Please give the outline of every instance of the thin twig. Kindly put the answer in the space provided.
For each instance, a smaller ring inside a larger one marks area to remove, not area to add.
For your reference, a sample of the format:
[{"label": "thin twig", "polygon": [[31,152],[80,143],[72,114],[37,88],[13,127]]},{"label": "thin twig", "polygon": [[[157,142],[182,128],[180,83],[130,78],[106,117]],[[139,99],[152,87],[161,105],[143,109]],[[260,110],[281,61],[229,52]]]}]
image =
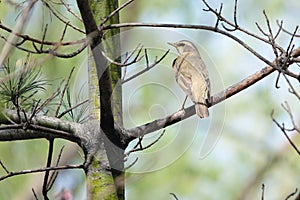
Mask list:
[{"label": "thin twig", "polygon": [[[128,130],[123,133],[128,137],[127,141],[128,143],[134,139],[146,134],[153,132],[174,124],[185,119],[186,119],[195,114],[195,110],[194,105],[182,110],[178,111],[170,115],[163,118],[152,121]],[[225,100],[247,88],[266,77],[270,74],[275,71],[274,66],[268,66],[258,71],[239,82],[231,86],[211,97],[212,101],[208,105],[209,107],[217,104]],[[300,49],[296,48],[291,54],[292,57],[296,57],[300,56]],[[295,79],[296,77],[298,81],[298,77],[296,74]]]},{"label": "thin twig", "polygon": [[60,39],[59,42],[60,44],[62,42],[65,36],[69,22],[67,24],[66,23]]},{"label": "thin twig", "polygon": [[[298,190],[296,187],[295,191],[288,195],[288,196],[284,199],[287,200],[297,194]],[[300,193],[299,194],[297,197],[298,198],[295,198],[295,200],[299,200],[298,196],[299,197]]]},{"label": "thin twig", "polygon": [[[43,183],[42,192],[45,199],[49,199],[48,198],[47,194],[49,190],[48,187],[48,180],[50,171],[45,171],[44,179]],[[46,167],[50,167],[51,165],[53,153],[54,139],[50,139],[49,142],[49,147],[48,151],[47,162]]]},{"label": "thin twig", "polygon": [[[222,25],[224,29],[230,32],[237,30],[241,31],[241,32],[245,33],[245,34],[257,39],[268,44],[270,44],[270,42],[264,38],[261,37],[251,32],[250,32],[243,28],[237,25],[237,27],[235,22],[231,22],[228,20],[223,16],[218,11],[213,8],[204,0],[201,1],[205,4],[205,5],[207,8],[205,11],[213,13],[219,20],[232,27],[235,27],[232,29],[226,28],[223,23]],[[278,48],[280,48],[279,45]]]},{"label": "thin twig", "polygon": [[53,171],[53,172],[50,177],[48,183],[47,187],[49,191],[50,191],[53,186],[56,179],[58,175],[58,171]]},{"label": "thin twig", "polygon": [[276,34],[275,33],[274,39],[276,39],[279,35],[282,30],[283,24],[283,20],[281,20],[279,26],[279,27]]},{"label": "thin twig", "polygon": [[177,194],[172,193],[168,193],[173,196],[175,200],[179,200],[177,196],[175,195]]},{"label": "thin twig", "polygon": [[35,46],[33,42],[33,45],[35,48],[37,52],[42,52],[43,50],[43,44],[44,46],[43,42],[45,39],[48,27],[48,24],[46,24],[44,31],[44,33],[42,38],[42,42],[40,46],[40,47],[39,51]]},{"label": "thin twig", "polygon": [[284,77],[290,88],[289,87],[289,91],[290,93],[295,95],[298,99],[299,100],[300,100],[300,96],[296,90],[293,86],[290,81],[286,75],[287,74],[283,74]]},{"label": "thin twig", "polygon": [[16,44],[18,40],[18,36],[17,38],[16,34],[21,34],[24,28],[29,20],[30,14],[37,0],[31,0],[28,4],[28,6],[26,7],[22,13],[20,20],[19,19],[11,33],[7,39],[8,43],[5,43],[5,44],[1,51],[0,58],[0,66],[2,66],[5,60],[11,51],[13,46],[10,44]]},{"label": "thin twig", "polygon": [[158,138],[146,146],[144,148],[142,145],[143,136],[140,137],[137,143],[134,148],[130,150],[126,153],[125,154],[125,161],[127,157],[128,158],[131,153],[144,150],[149,148],[153,146],[155,144],[161,139],[165,132],[165,128]]},{"label": "thin twig", "polygon": [[295,33],[293,33],[287,48],[286,52],[288,52],[288,53],[294,49],[290,47],[292,47],[292,43],[294,39],[296,34],[299,27],[297,26],[296,25],[294,32]]},{"label": "thin twig", "polygon": [[[47,45],[56,46],[57,46],[58,42],[49,41],[45,41],[28,36],[30,35],[26,35],[19,33],[13,32],[13,30],[9,28],[0,22],[0,29],[1,29],[18,37],[22,39],[22,41],[16,44],[20,45],[24,43],[25,41],[29,41],[34,43]],[[60,43],[60,46],[66,46],[78,44],[86,42],[87,39],[86,38],[82,38],[82,39],[71,41],[64,42]],[[5,37],[3,37],[1,38],[5,39]]]},{"label": "thin twig", "polygon": [[[224,35],[231,39],[232,39],[237,42],[254,55],[268,65],[273,65],[270,61],[260,54],[253,49],[242,40],[226,31],[210,26],[199,25],[181,24],[165,24],[145,23],[121,23],[119,24],[111,24],[103,27],[104,30],[115,28],[132,27],[153,27],[170,28],[174,28],[193,29],[199,29],[211,31]],[[271,43],[267,40],[263,39],[256,36],[260,40],[268,44]],[[254,37],[250,32],[249,35]]]},{"label": "thin twig", "polygon": [[[52,190],[51,189],[53,186],[56,179],[58,175],[58,171],[54,171],[51,175],[51,176],[48,183],[48,190]],[[64,147],[64,145],[60,150],[56,163],[55,167],[56,166],[58,166],[61,158]]]},{"label": "thin twig", "polygon": [[[31,123],[33,118],[35,115],[36,115],[38,106],[41,100],[38,100],[34,105],[32,108],[32,111],[30,112],[32,112],[30,117],[29,120]],[[26,115],[25,112],[24,115]]]},{"label": "thin twig", "polygon": [[261,200],[264,200],[265,186],[266,185],[262,184],[262,188],[260,189],[262,189],[261,196]]},{"label": "thin twig", "polygon": [[[125,168],[124,167],[125,172],[127,170],[136,164],[138,160],[138,156],[132,163]],[[127,159],[123,160],[126,161],[127,161]]]},{"label": "thin twig", "polygon": [[[127,60],[130,58],[128,58],[123,62],[125,63],[120,63],[115,61],[107,56],[104,51],[102,51],[102,55],[111,63],[117,65],[121,67],[125,67],[131,65],[140,61],[143,57],[144,56],[139,57],[140,54],[143,47],[141,47],[138,51],[136,55],[132,61],[128,63],[127,64]],[[129,55],[130,56],[133,54]]]},{"label": "thin twig", "polygon": [[[283,28],[281,28],[283,32],[287,33],[289,35],[293,35],[295,36],[294,37],[300,37],[300,35],[298,34],[296,34],[294,35],[294,33],[292,33],[282,27]],[[282,26],[282,19],[279,23],[279,20],[276,20],[276,22],[279,27]]]},{"label": "thin twig", "polygon": [[77,27],[71,24],[62,18],[54,9],[55,8],[52,8],[48,2],[44,0],[41,1],[44,3],[44,4],[51,12],[58,20],[65,24],[66,24],[73,29],[81,33],[85,34],[85,31],[84,31]]},{"label": "thin twig", "polygon": [[8,174],[0,177],[0,181],[4,180],[11,177],[21,175],[35,173],[39,173],[47,171],[59,170],[76,169],[82,169],[83,167],[83,165],[81,164],[79,165],[69,165],[54,167],[49,167],[36,169],[24,170],[15,172],[11,172]]},{"label": "thin twig", "polygon": [[293,127],[291,130],[296,130],[300,135],[300,130],[296,124],[296,123],[293,116],[292,112],[288,103],[288,102],[285,101],[283,105],[282,103],[281,105],[283,108],[288,114],[292,123]]},{"label": "thin twig", "polygon": [[135,52],[136,54],[137,50],[139,52],[143,49],[143,45],[142,45],[139,43],[135,48],[129,55],[127,51],[125,54],[125,58],[123,62],[125,65],[127,63],[129,59],[131,59]]},{"label": "thin twig", "polygon": [[62,117],[69,112],[82,105],[90,101],[90,99],[87,99],[71,107],[63,112],[59,115],[58,114],[57,118],[61,118]]},{"label": "thin twig", "polygon": [[146,61],[146,66],[147,64],[146,68],[145,68],[139,72],[122,81],[122,85],[123,84],[139,76],[148,71],[154,67],[162,61],[166,56],[169,52],[171,50],[166,51],[160,58],[160,59],[157,60],[156,58],[155,60],[150,66],[149,64],[147,60],[148,60],[147,51],[145,51],[145,57],[147,58]]},{"label": "thin twig", "polygon": [[66,7],[67,11],[69,12],[80,21],[82,22],[82,20],[80,16],[73,11],[67,3],[63,0],[61,0],[62,4]]},{"label": "thin twig", "polygon": [[52,93],[41,105],[42,106],[39,106],[36,110],[36,114],[43,110],[45,106],[46,107],[49,103],[50,102],[54,99],[54,98],[58,96],[60,92],[60,88],[56,88],[58,89]]},{"label": "thin twig", "polygon": [[35,198],[35,200],[38,200],[37,194],[36,193],[33,187],[32,190],[32,191]]},{"label": "thin twig", "polygon": [[101,28],[107,21],[121,10],[134,1],[135,0],[129,0],[127,1],[115,10],[112,12],[104,19],[100,25]]},{"label": "thin twig", "polygon": [[65,84],[63,89],[61,93],[61,96],[59,100],[59,104],[58,105],[55,113],[55,117],[57,117],[61,106],[62,105],[64,96],[66,91],[70,84],[70,80],[75,69],[75,67],[73,67],[70,72],[68,77],[67,80],[66,84]]},{"label": "thin twig", "polygon": [[[232,29],[231,29],[227,27],[223,24],[222,23],[222,27],[226,30],[231,32],[235,31],[239,29],[239,26],[237,20],[237,0],[235,0],[234,7],[234,17],[233,15],[234,20],[234,24]],[[219,12],[218,15],[221,16],[221,12]]]},{"label": "thin twig", "polygon": [[8,175],[10,172],[5,166],[0,159],[0,164],[1,166]]},{"label": "thin twig", "polygon": [[300,155],[300,151],[290,138],[286,132],[286,131],[284,123],[283,122],[281,126],[278,121],[275,119],[273,115],[274,115],[274,109],[271,113],[271,118],[273,122],[277,125],[284,134],[290,144],[297,153],[299,155]]},{"label": "thin twig", "polygon": [[[218,27],[220,22],[220,18],[217,17],[216,20],[215,26],[214,26],[217,30]],[[218,15],[221,15],[223,6],[223,2],[222,4],[221,2],[219,10]],[[208,10],[202,9],[205,11],[210,11]]]},{"label": "thin twig", "polygon": [[[56,57],[63,58],[70,58],[75,56],[81,53],[88,45],[87,40],[84,40],[82,46],[70,53],[60,53],[56,52],[57,48],[67,43],[61,43],[63,44],[57,43],[53,43],[54,47],[52,50],[51,48],[41,51],[39,50],[34,42],[32,42],[33,47],[34,45],[34,50],[31,50],[25,47],[22,47],[17,44],[14,44],[10,42],[5,38],[2,36],[0,36],[3,39],[12,46],[22,51],[32,54],[49,54]],[[78,42],[76,41],[75,40],[73,44],[76,44]],[[72,42],[68,44],[69,46],[70,44],[71,46]],[[81,41],[80,43],[82,43]]]}]

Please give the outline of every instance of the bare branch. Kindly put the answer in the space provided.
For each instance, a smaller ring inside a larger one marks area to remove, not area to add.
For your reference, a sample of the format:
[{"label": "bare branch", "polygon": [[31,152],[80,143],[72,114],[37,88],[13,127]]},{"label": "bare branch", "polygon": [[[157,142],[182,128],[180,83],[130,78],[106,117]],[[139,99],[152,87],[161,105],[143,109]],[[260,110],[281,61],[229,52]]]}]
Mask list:
[{"label": "bare branch", "polygon": [[57,10],[56,12],[47,1],[43,0],[42,1],[46,7],[50,10],[53,15],[60,21],[73,29],[81,33],[85,34],[85,32],[79,28],[71,24],[67,21],[64,20],[57,12]]},{"label": "bare branch", "polygon": [[234,21],[235,27],[238,27],[237,16],[237,6],[238,0],[235,0],[234,9]]},{"label": "bare branch", "polygon": [[[273,34],[272,28],[271,27],[270,22],[265,10],[263,10],[263,13],[267,24],[268,30],[268,34],[265,35],[268,37],[268,38],[272,47],[274,55],[275,55],[276,58],[275,62],[276,60],[276,65],[278,65],[278,62],[277,64],[278,60],[277,60],[279,57],[279,53],[278,55],[277,47],[280,46],[276,44],[275,39],[276,39]],[[281,51],[283,52],[282,49]]]},{"label": "bare branch", "polygon": [[102,22],[99,26],[101,27],[102,26],[112,17],[116,14],[121,10],[127,6],[135,0],[129,0],[127,1],[118,8],[109,14]]},{"label": "bare branch", "polygon": [[125,158],[124,160],[126,161],[131,153],[139,151],[142,151],[151,147],[155,144],[161,139],[165,132],[165,128],[161,134],[160,134],[158,138],[146,146],[144,148],[142,145],[143,136],[139,137],[139,139],[137,143],[134,148],[125,153]]},{"label": "bare branch", "polygon": [[292,33],[282,27],[282,22],[282,19],[279,23],[279,20],[276,20],[276,22],[279,27],[281,27],[283,28],[281,28],[283,32],[284,32],[292,36],[293,34],[294,36],[295,37],[300,37],[300,35],[298,34],[296,34]]},{"label": "bare branch", "polygon": [[278,37],[280,32],[282,31],[283,25],[283,19],[282,21],[281,19],[280,24],[278,24],[279,27],[276,34],[275,34],[274,38],[277,38]]},{"label": "bare branch", "polygon": [[56,88],[58,89],[52,93],[39,107],[35,110],[35,114],[36,114],[43,110],[52,100],[60,94],[60,88]]},{"label": "bare branch", "polygon": [[0,56],[0,66],[2,66],[5,60],[9,54],[12,49],[13,46],[10,44],[16,44],[18,38],[17,38],[15,34],[17,33],[20,34],[27,23],[30,16],[31,11],[37,1],[38,0],[31,0],[28,4],[28,5],[24,10],[20,19],[16,24],[14,28],[8,38],[7,41],[2,49]]},{"label": "bare branch", "polygon": [[[128,170],[130,168],[135,165],[134,164],[136,164],[138,160],[138,157],[129,165],[124,170]],[[125,158],[125,159],[127,159]],[[125,161],[126,161],[126,160]]]},{"label": "bare branch", "polygon": [[69,12],[80,21],[82,22],[82,20],[80,16],[76,14],[64,0],[61,0],[62,4],[65,6],[68,11]]},{"label": "bare branch", "polygon": [[64,96],[66,91],[69,86],[70,82],[70,80],[74,71],[75,67],[73,67],[70,72],[66,83],[65,84],[65,85],[61,93],[61,96],[59,100],[59,104],[58,105],[55,113],[55,117],[57,117],[61,106],[63,101]]},{"label": "bare branch", "polygon": [[[88,45],[88,40],[85,39],[83,40],[74,41],[62,43],[54,42],[51,44],[55,46],[54,47],[53,49],[49,48],[45,50],[41,50],[37,48],[36,44],[33,41],[32,44],[33,48],[34,46],[34,50],[29,49],[26,47],[21,47],[21,45],[27,40],[23,40],[22,43],[20,43],[14,44],[9,42],[5,37],[1,36],[0,37],[3,39],[8,43],[18,49],[22,51],[27,52],[33,54],[49,54],[56,57],[65,58],[70,58],[75,56],[81,53]],[[84,43],[79,48],[70,53],[58,53],[57,51],[58,47],[62,46],[73,45],[74,45],[79,43]],[[40,41],[40,43],[44,45],[46,42]]]},{"label": "bare branch", "polygon": [[284,77],[290,88],[289,87],[289,91],[290,93],[295,95],[298,99],[299,100],[300,100],[300,96],[293,86],[290,81],[286,75],[287,74],[283,74]]},{"label": "bare branch", "polygon": [[20,175],[36,173],[39,173],[47,171],[59,170],[76,169],[82,169],[83,167],[83,165],[81,164],[79,165],[68,165],[55,167],[51,167],[41,168],[37,169],[25,170],[14,172],[12,171],[8,174],[1,177],[0,176],[0,181],[4,180],[11,177]]},{"label": "bare branch", "polygon": [[34,189],[32,187],[32,191],[35,198],[35,200],[39,200],[38,199],[37,195]]},{"label": "bare branch", "polygon": [[[46,24],[44,31],[43,38],[42,36],[42,41],[46,40],[45,39],[48,27],[48,24]],[[33,45],[37,52],[41,52],[43,49],[43,42],[41,45],[39,51],[35,45],[35,43],[33,43]]]},{"label": "bare branch", "polygon": [[[63,58],[70,58],[74,57],[82,52],[88,45],[88,43],[84,43],[81,47],[74,51],[68,54],[64,53],[59,53],[52,49],[45,50],[41,53],[49,54],[56,57]],[[34,51],[33,53],[35,53]]]},{"label": "bare branch", "polygon": [[297,26],[296,26],[291,38],[287,49],[286,51],[287,53],[291,53],[293,49],[294,48],[290,48],[292,47],[292,43],[294,39],[296,34],[299,27]]},{"label": "bare branch", "polygon": [[[22,39],[22,41],[18,43],[17,42],[17,46],[21,45],[22,44],[26,41],[29,41],[34,43],[48,45],[55,46],[59,45],[60,46],[66,46],[83,43],[87,40],[85,38],[77,40],[65,42],[58,43],[60,42],[45,41],[41,40],[31,37],[28,35],[24,35],[20,33],[16,33],[12,30],[6,26],[4,25],[0,22],[0,29],[1,29],[18,37]],[[3,40],[4,39],[6,38],[2,36]]]},{"label": "bare branch", "polygon": [[[21,123],[16,111],[7,110],[3,110],[0,117],[0,124],[2,124],[0,127],[0,141],[6,141],[21,140],[43,138],[49,139],[52,138],[59,138],[66,139],[69,141],[74,142],[82,146],[82,142],[86,140],[86,139],[80,137],[86,137],[80,133],[83,131],[83,125],[71,122],[61,120],[56,118],[44,116],[36,116],[32,119],[32,123],[27,127],[27,131],[23,129],[23,123]],[[21,112],[21,122],[25,121],[25,118]],[[31,114],[26,113],[27,117]],[[10,124],[8,125],[2,125],[4,124]],[[13,123],[16,124],[9,125]]]},{"label": "bare branch", "polygon": [[121,67],[125,67],[131,65],[140,61],[143,57],[144,56],[139,57],[140,54],[143,47],[141,45],[141,47],[138,51],[136,55],[132,61],[128,63],[127,62],[133,54],[135,50],[127,57],[123,63],[120,63],[115,61],[107,56],[104,51],[101,52],[104,57],[111,63]]},{"label": "bare branch", "polygon": [[[260,54],[253,49],[239,38],[231,34],[226,31],[210,26],[199,25],[179,24],[165,24],[145,23],[121,23],[119,24],[111,24],[103,27],[103,31],[104,30],[115,28],[132,27],[153,27],[170,28],[174,28],[193,29],[199,29],[206,30],[219,33],[220,34],[227,36],[227,37],[232,39],[237,42],[241,45],[258,58],[264,62],[268,65],[274,65],[270,62]],[[255,38],[256,38],[263,41],[264,42],[269,44],[269,41],[258,37],[257,35]],[[249,33],[249,35],[254,37],[251,33]]]},{"label": "bare branch", "polygon": [[177,196],[175,195],[177,194],[171,193],[169,194],[173,196],[175,200],[179,200]]},{"label": "bare branch", "polygon": [[148,71],[154,67],[162,61],[166,56],[169,52],[171,50],[166,51],[160,58],[160,59],[157,60],[157,57],[151,65],[149,65],[148,57],[146,49],[145,50],[146,64],[146,68],[137,73],[122,81],[122,85],[123,84],[139,76]]},{"label": "bare branch", "polygon": [[[221,19],[217,17],[216,22],[214,27],[217,28],[218,28],[219,24]],[[221,15],[223,6],[223,2],[222,4],[221,2],[219,10],[218,15]],[[205,11],[209,11],[210,10],[202,9]]]},{"label": "bare branch", "polygon": [[296,130],[300,135],[300,130],[296,124],[291,110],[289,105],[285,100],[284,104],[281,104],[281,105],[288,114],[292,123],[293,127],[291,130]]},{"label": "bare branch", "polygon": [[300,151],[290,138],[286,132],[287,128],[286,130],[285,126],[283,122],[281,126],[278,121],[274,118],[274,109],[271,113],[271,118],[273,122],[277,125],[284,134],[290,144],[297,153],[299,155],[300,155]]},{"label": "bare branch", "polygon": [[[227,31],[232,32],[237,30],[242,32],[243,33],[261,41],[265,43],[271,44],[269,42],[269,41],[264,38],[257,35],[253,33],[248,31],[245,29],[241,27],[237,24],[237,20],[234,20],[234,22],[232,22],[228,20],[223,16],[222,17],[221,12],[218,12],[214,9],[204,0],[201,1],[205,4],[206,8],[207,7],[206,11],[213,13],[216,17],[218,19],[231,27],[233,27],[232,29],[228,28],[223,24],[222,25],[223,28]],[[235,13],[237,13],[237,1],[235,1]],[[277,47],[280,48],[280,46]],[[217,28],[216,26],[215,28]],[[235,15],[236,17],[236,14]]]},{"label": "bare branch", "polygon": [[[298,190],[296,187],[295,191],[288,195],[288,196],[284,199],[287,200],[297,194]],[[300,192],[297,197],[296,196],[295,200],[299,200],[300,194]]]},{"label": "bare branch", "polygon": [[[47,194],[49,190],[48,186],[48,182],[49,176],[50,171],[45,171],[44,179],[43,183],[42,192],[45,199],[49,199],[48,198]],[[46,166],[47,168],[51,166],[52,159],[53,153],[54,139],[50,139],[49,142],[49,144],[48,153]]]},{"label": "bare branch", "polygon": [[129,55],[127,51],[125,54],[125,59],[123,63],[124,63],[124,64],[128,62],[129,59],[131,59],[135,52],[136,54],[137,50],[140,55],[139,51],[140,52],[143,48],[143,47],[144,46],[139,43],[133,51],[132,51]]},{"label": "bare branch", "polygon": [[0,159],[0,164],[1,166],[8,175],[10,172],[5,166]]},{"label": "bare branch", "polygon": [[[53,173],[51,175],[50,180],[49,178],[47,189],[48,187],[48,191],[50,191],[53,186],[56,179],[58,175],[58,171],[53,171]],[[64,147],[64,145],[60,150],[57,160],[55,167],[56,165],[56,167],[60,165],[59,164],[61,157]]]},{"label": "bare branch", "polygon": [[266,185],[262,184],[262,191],[261,196],[261,200],[264,200],[265,186]]},{"label": "bare branch", "polygon": [[[158,119],[128,130],[126,132],[128,139],[128,143],[134,139],[141,136],[169,126],[185,119],[195,114],[195,109],[193,105],[187,108],[174,113],[164,118]],[[210,104],[208,103],[209,107],[217,104],[232,96],[249,87],[270,74],[276,70],[273,67],[269,66],[264,68],[249,76],[243,80],[233,85],[211,97],[212,100]]]},{"label": "bare branch", "polygon": [[90,101],[90,99],[87,99],[71,107],[63,112],[59,115],[58,114],[57,118],[60,118],[69,112],[82,105]]}]

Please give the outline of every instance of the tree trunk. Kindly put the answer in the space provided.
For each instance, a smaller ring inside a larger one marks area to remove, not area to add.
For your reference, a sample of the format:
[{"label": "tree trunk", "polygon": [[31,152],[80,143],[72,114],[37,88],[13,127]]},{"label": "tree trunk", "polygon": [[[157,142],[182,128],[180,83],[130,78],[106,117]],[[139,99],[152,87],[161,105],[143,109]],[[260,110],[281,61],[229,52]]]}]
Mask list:
[{"label": "tree trunk", "polygon": [[[115,29],[104,33],[106,34],[98,41],[94,41],[89,53],[88,69],[89,73],[89,95],[93,102],[90,111],[92,117],[101,123],[101,141],[96,151],[92,153],[90,160],[91,162],[86,170],[89,198],[87,199],[124,199],[124,177],[123,173],[124,167],[123,156],[124,152],[124,148],[114,128],[114,123],[123,126],[122,113],[122,91],[121,86],[118,82],[121,76],[121,67],[114,65],[109,65],[103,56],[102,56],[100,51],[104,51],[107,56],[115,60],[120,58],[120,45],[119,30]],[[103,1],[90,0],[89,3],[96,24],[99,25],[102,21],[107,16],[118,7],[118,0],[101,0]],[[116,15],[109,19],[107,23],[119,23],[119,16]],[[110,108],[112,110],[113,120],[109,116]],[[97,68],[97,62],[101,64],[101,69]],[[110,82],[110,86],[106,84]]]}]

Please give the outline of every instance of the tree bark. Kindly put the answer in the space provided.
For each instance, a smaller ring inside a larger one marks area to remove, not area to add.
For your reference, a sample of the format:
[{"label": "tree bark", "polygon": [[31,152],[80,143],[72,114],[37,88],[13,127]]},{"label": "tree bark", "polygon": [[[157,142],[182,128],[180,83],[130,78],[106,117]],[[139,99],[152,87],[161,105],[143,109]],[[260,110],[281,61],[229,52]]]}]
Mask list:
[{"label": "tree bark", "polygon": [[[103,0],[99,1],[95,0],[83,1],[78,0],[77,3],[84,22],[87,37],[90,37],[91,45],[91,49],[89,57],[89,76],[90,96],[93,101],[92,117],[96,120],[100,120],[100,137],[95,137],[101,140],[97,142],[98,147],[94,148],[93,152],[87,152],[88,162],[86,170],[89,195],[89,199],[124,199],[124,177],[123,173],[124,167],[123,157],[124,153],[125,145],[122,144],[122,140],[119,134],[115,129],[115,122],[122,126],[122,108],[121,87],[118,83],[121,75],[121,71],[120,67],[109,64],[101,51],[111,58],[120,58],[120,43],[118,35],[119,30],[112,30],[105,33],[105,39],[96,26],[101,23],[111,12],[118,8],[118,1]],[[115,15],[106,22],[111,23],[119,23],[119,15]],[[98,83],[99,90],[95,87]],[[113,96],[113,89],[115,91]]]}]

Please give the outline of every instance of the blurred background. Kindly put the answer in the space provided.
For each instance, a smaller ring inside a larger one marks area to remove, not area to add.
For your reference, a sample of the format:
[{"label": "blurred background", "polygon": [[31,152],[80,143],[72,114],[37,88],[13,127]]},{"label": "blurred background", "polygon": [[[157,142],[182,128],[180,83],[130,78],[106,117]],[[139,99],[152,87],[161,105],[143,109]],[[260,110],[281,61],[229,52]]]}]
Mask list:
[{"label": "blurred background", "polygon": [[[137,163],[127,170],[126,189],[127,199],[174,199],[169,193],[174,193],[180,200],[201,199],[261,199],[261,184],[265,185],[265,199],[284,199],[299,186],[299,157],[280,130],[272,121],[270,113],[274,110],[276,119],[291,128],[289,116],[280,105],[287,100],[297,123],[299,102],[288,90],[288,85],[282,76],[279,81],[280,89],[275,89],[276,72],[247,89],[224,101],[210,109],[210,119],[200,120],[194,116],[167,128],[164,135],[155,145],[144,151],[131,154],[125,165],[129,166],[138,157]],[[122,53],[130,52],[140,43],[147,49],[150,63],[159,58],[170,48],[170,52],[162,62],[141,76],[123,85],[124,128],[131,128],[176,112],[181,108],[185,95],[176,83],[171,67],[173,61],[177,55],[175,50],[166,43],[186,39],[196,44],[208,68],[212,87],[212,95],[236,83],[264,67],[265,64],[231,39],[209,31],[165,28],[122,28],[120,34],[122,46]],[[202,1],[172,0],[174,1],[141,0],[135,1],[121,12],[121,22],[178,23],[187,24],[214,25],[216,20],[212,14],[202,11],[205,7]],[[267,30],[263,9],[267,13],[272,27],[277,30],[276,20],[283,20],[284,27],[293,32],[298,22],[300,2],[289,0],[244,1],[239,0],[237,13],[239,25],[252,32],[260,34],[254,22],[259,23],[263,29]],[[87,77],[87,51],[83,51],[80,55],[70,59],[50,58],[45,61],[41,68],[44,77],[51,81],[46,91],[39,94],[41,99],[49,96],[58,86],[61,79],[67,77],[72,67],[76,67],[71,87],[74,101],[86,97]],[[11,171],[42,167],[46,164],[47,141],[43,140],[0,143],[0,159]],[[0,182],[0,199],[34,199],[31,188],[39,191],[43,176],[37,174],[16,177]],[[24,30],[26,34],[41,38],[46,24],[49,32],[46,36],[47,40],[57,41],[63,31],[57,20],[40,1],[36,6],[30,21]],[[76,200],[85,199],[84,173],[80,170],[60,172],[52,192],[53,198],[64,189],[71,192]],[[83,154],[77,146],[58,140],[56,144],[55,156],[61,147],[65,146],[62,163],[73,164],[82,162]],[[14,26],[20,12],[2,1],[0,5],[0,21],[10,27]],[[271,61],[274,59],[273,50],[268,46],[243,34],[236,33],[246,43]],[[125,79],[145,68],[145,58],[126,69]],[[233,20],[234,0],[223,2],[223,13],[228,19]],[[82,24],[68,13],[62,6],[56,6],[57,11],[76,26],[83,28]],[[11,53],[10,61],[12,65],[25,58],[27,53],[16,50]],[[85,36],[69,28],[64,41],[80,39]],[[143,144],[146,146],[158,138],[162,132],[161,130],[146,136]],[[282,32],[277,41],[283,48],[287,48],[290,37]],[[218,0],[208,3],[217,9],[222,1]],[[299,138],[295,133],[290,136],[299,147]],[[66,1],[77,12],[75,1]],[[295,87],[299,89],[298,82],[291,80]],[[298,67],[293,67],[294,72],[298,75]],[[295,39],[295,46],[299,46],[299,39]],[[44,58],[44,54],[33,58]],[[189,100],[185,106],[193,105]],[[128,150],[137,142],[133,141]],[[4,174],[4,170],[0,170],[0,175]],[[0,49],[4,44],[1,39]],[[120,5],[126,1],[121,0]]]}]

